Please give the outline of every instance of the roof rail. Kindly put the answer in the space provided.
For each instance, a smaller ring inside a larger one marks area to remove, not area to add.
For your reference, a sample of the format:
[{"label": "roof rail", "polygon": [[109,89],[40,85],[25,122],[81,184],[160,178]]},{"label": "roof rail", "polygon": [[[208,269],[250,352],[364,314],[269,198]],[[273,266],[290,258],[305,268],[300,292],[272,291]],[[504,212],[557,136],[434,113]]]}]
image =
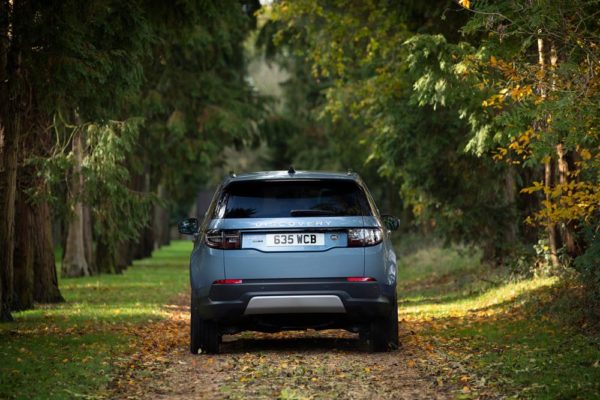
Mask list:
[{"label": "roof rail", "polygon": [[235,172],[232,170],[230,171],[229,172],[229,176],[233,178],[237,177],[236,176]]}]

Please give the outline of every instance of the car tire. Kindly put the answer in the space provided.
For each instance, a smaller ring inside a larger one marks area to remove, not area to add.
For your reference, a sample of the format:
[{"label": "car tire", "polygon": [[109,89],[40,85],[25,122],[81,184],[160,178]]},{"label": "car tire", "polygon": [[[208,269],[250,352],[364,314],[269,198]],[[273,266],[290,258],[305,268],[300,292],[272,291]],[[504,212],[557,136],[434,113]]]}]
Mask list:
[{"label": "car tire", "polygon": [[392,314],[388,321],[390,325],[390,337],[389,344],[390,349],[394,350],[400,347],[399,337],[398,306],[396,298],[394,298],[394,307],[392,311]]},{"label": "car tire", "polygon": [[367,347],[369,352],[385,352],[389,350],[397,349],[399,345],[398,332],[398,311],[396,299],[394,299],[392,309],[388,317],[377,319],[371,322],[370,327],[365,336]]},{"label": "car tire", "polygon": [[209,320],[200,320],[199,326],[200,334],[200,347],[203,352],[209,354],[218,354],[220,350],[221,335],[219,333],[218,325],[215,321]]},{"label": "car tire", "polygon": [[193,354],[197,354],[201,346],[200,333],[200,319],[195,309],[194,304],[194,299],[192,302],[190,309],[190,352]]}]

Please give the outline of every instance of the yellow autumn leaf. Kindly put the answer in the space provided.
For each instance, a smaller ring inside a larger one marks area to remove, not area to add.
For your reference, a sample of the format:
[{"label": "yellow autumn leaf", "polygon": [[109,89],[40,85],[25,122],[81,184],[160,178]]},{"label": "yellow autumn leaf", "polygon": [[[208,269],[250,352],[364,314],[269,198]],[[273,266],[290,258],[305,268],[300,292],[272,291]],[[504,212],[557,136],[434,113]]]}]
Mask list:
[{"label": "yellow autumn leaf", "polygon": [[470,0],[458,0],[458,3],[463,7],[467,9],[470,9]]},{"label": "yellow autumn leaf", "polygon": [[589,150],[585,149],[582,149],[580,152],[582,159],[587,160],[591,159],[592,156]]}]

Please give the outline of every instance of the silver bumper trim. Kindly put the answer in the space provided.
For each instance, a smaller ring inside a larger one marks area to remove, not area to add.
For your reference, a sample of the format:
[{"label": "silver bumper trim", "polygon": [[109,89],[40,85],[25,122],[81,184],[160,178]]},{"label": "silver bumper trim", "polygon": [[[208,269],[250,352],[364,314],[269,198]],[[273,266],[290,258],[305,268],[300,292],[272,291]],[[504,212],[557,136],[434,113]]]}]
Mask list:
[{"label": "silver bumper trim", "polygon": [[346,313],[345,308],[340,298],[334,295],[298,295],[294,296],[260,296],[252,297],[249,302],[244,313],[245,315],[262,314],[297,313]]}]

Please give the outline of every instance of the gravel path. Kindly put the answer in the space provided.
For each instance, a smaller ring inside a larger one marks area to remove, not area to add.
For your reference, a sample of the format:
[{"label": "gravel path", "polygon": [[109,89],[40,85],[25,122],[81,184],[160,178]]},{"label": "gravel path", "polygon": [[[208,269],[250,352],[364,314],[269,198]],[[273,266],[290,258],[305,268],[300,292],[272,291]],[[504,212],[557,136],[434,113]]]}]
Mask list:
[{"label": "gravel path", "polygon": [[[253,399],[257,398],[308,399],[439,399],[455,398],[456,387],[444,383],[437,375],[439,369],[426,351],[417,345],[417,337],[401,324],[400,339],[403,344],[401,349],[387,353],[369,354],[360,346],[357,335],[335,330],[323,331],[289,332],[270,334],[250,332],[224,337],[221,355],[191,355],[188,350],[188,307],[181,305],[170,306],[170,319],[144,328],[138,333],[136,354],[122,366],[122,372],[113,384],[109,398],[132,399]],[[187,299],[182,296],[179,304],[187,304]]]}]

